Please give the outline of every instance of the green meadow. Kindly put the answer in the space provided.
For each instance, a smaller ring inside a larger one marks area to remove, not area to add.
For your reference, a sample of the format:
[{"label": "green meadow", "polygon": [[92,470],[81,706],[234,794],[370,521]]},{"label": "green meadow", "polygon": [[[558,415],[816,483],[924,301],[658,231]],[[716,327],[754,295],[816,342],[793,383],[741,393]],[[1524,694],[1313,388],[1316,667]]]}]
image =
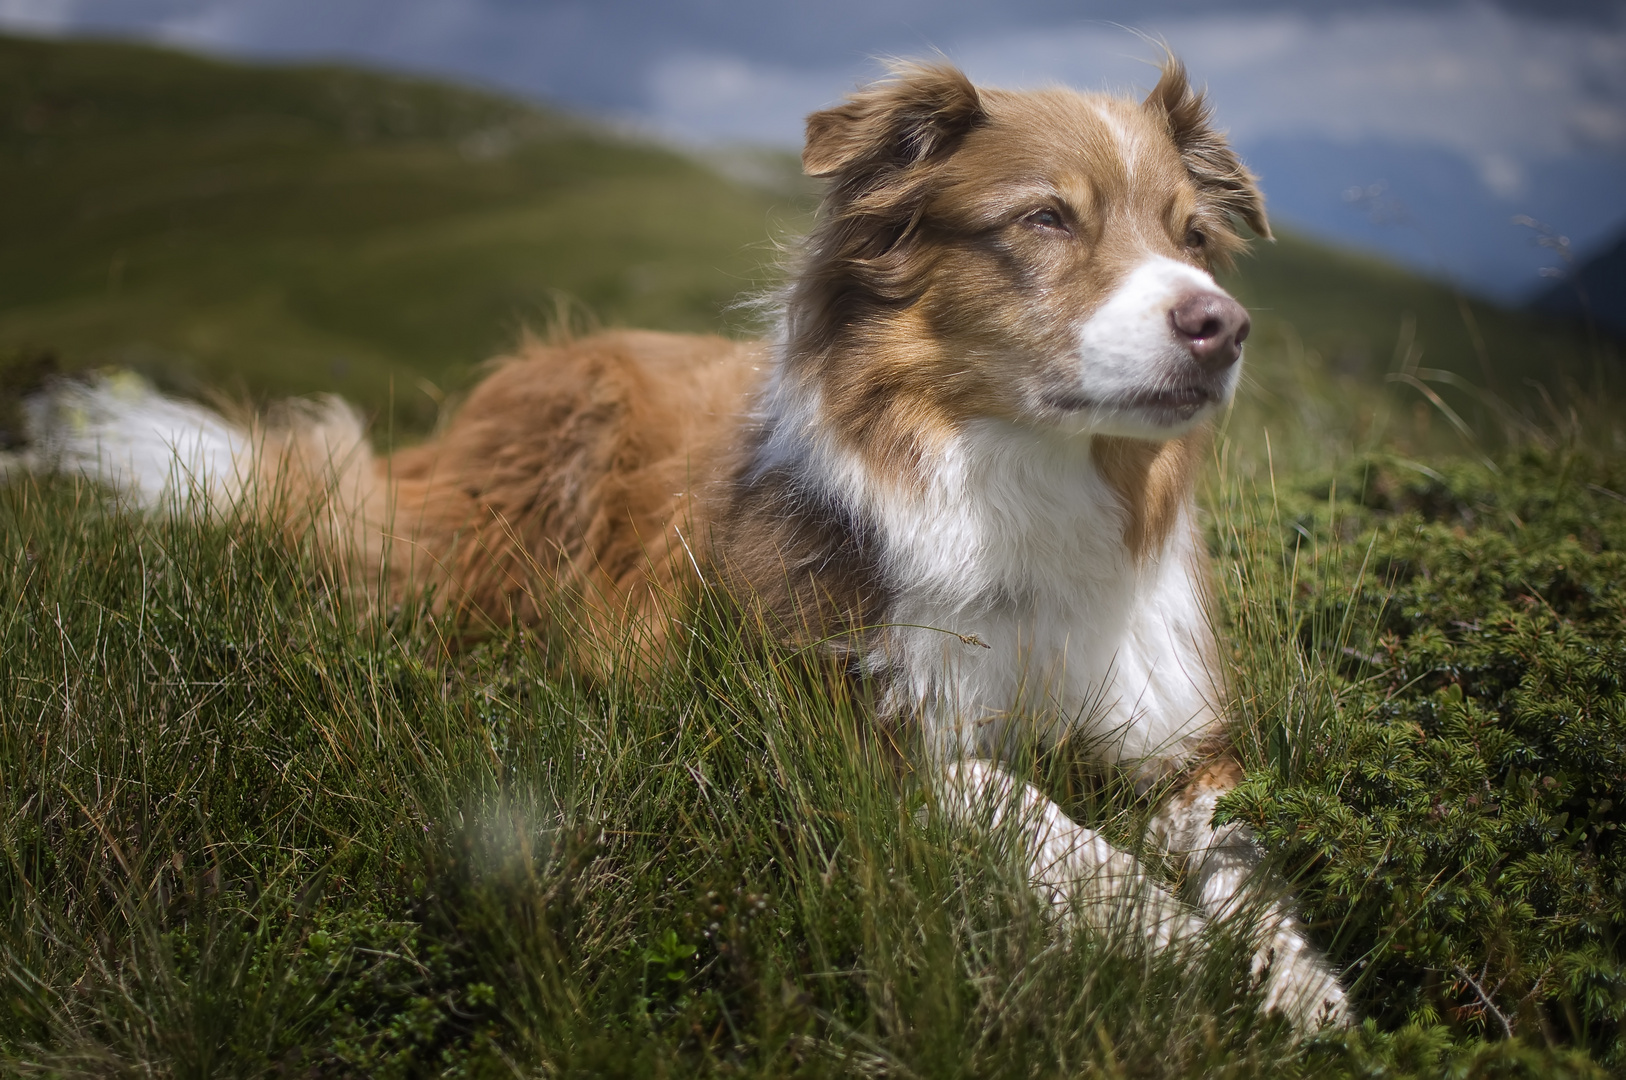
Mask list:
[{"label": "green meadow", "polygon": [[[1255,314],[1247,383],[1220,433],[1202,491],[1231,703],[1249,776],[1220,812],[1256,829],[1320,943],[1345,972],[1363,1021],[1351,1030],[1301,1034],[1265,1011],[1249,972],[1246,916],[1173,953],[1149,954],[1128,917],[1096,930],[1051,919],[1013,869],[1011,835],[952,828],[935,812],[929,782],[867,725],[862,703],[815,658],[760,642],[720,595],[695,598],[682,661],[651,670],[629,655],[607,670],[574,664],[568,625],[546,637],[498,627],[477,643],[421,610],[359,608],[307,552],[254,523],[184,513],[141,518],[78,480],[0,479],[0,1072],[48,1076],[1604,1076],[1626,1071],[1626,846],[1626,464],[1618,347],[1577,329],[1494,308],[1374,260],[1283,234],[1226,278]],[[815,194],[780,156],[739,152],[704,159],[491,94],[347,68],[239,66],[127,45],[0,39],[0,442],[18,438],[17,398],[48,373],[131,367],[176,393],[258,402],[331,389],[363,405],[382,445],[419,439],[494,356],[529,332],[629,325],[746,335]],[[1013,763],[1085,821],[1138,848],[1147,805],[1066,745]]]}]

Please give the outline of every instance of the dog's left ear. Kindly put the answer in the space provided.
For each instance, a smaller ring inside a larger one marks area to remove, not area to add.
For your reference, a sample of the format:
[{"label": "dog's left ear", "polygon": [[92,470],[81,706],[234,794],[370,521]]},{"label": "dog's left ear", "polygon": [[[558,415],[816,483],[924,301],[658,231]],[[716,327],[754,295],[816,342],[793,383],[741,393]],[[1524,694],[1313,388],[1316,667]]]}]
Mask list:
[{"label": "dog's left ear", "polygon": [[1213,129],[1211,109],[1202,93],[1191,87],[1184,64],[1170,55],[1164,62],[1160,80],[1143,103],[1143,108],[1162,117],[1191,177],[1226,212],[1240,219],[1261,238],[1272,239],[1263,199],[1255,178],[1244,166],[1223,135]]}]

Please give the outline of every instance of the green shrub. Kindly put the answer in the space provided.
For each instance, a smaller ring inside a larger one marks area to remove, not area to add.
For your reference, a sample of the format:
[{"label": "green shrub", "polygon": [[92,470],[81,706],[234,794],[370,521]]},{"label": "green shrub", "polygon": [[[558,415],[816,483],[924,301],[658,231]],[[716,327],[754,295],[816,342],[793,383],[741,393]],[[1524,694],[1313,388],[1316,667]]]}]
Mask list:
[{"label": "green shrub", "polygon": [[[1325,679],[1325,715],[1318,724],[1298,725],[1282,711],[1261,719],[1302,743],[1255,772],[1224,804],[1224,814],[1248,823],[1295,868],[1303,908],[1355,975],[1362,1008],[1385,1023],[1442,1021],[1495,1039],[1508,1033],[1590,1047],[1616,1066],[1625,1064],[1626,973],[1619,950],[1626,906],[1626,691],[1626,468],[1579,456],[1528,454],[1496,470],[1465,464],[1429,468],[1394,458],[1366,458],[1321,482],[1301,484],[1279,502],[1283,564],[1250,571],[1280,581],[1267,611],[1258,589],[1238,610],[1245,640],[1264,641],[1246,625],[1263,619]],[[1245,699],[1254,670],[1243,664],[1239,679]]]}]

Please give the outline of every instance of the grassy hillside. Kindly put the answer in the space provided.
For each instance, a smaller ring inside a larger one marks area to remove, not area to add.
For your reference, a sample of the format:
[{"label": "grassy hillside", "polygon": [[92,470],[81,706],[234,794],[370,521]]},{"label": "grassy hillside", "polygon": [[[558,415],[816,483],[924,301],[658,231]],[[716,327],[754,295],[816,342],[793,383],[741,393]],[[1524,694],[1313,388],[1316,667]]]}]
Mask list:
[{"label": "grassy hillside", "polygon": [[0,350],[55,349],[69,366],[135,366],[178,388],[239,387],[267,395],[335,388],[377,409],[393,390],[409,426],[433,417],[433,402],[417,384],[457,385],[471,367],[513,342],[523,325],[544,326],[567,296],[606,322],[695,330],[724,329],[730,302],[760,285],[786,201],[724,180],[681,155],[597,131],[549,112],[460,88],[343,69],[243,67],[134,46],[0,39],[0,234]]},{"label": "grassy hillside", "polygon": [[1626,388],[1619,343],[1588,334],[1578,325],[1483,303],[1368,256],[1333,249],[1286,235],[1275,244],[1258,244],[1223,281],[1249,309],[1255,320],[1231,434],[1252,445],[1267,427],[1303,461],[1325,461],[1391,444],[1415,453],[1489,453],[1530,442],[1545,442],[1558,430],[1611,441],[1619,429],[1616,403]]},{"label": "grassy hillside", "polygon": [[1290,234],[1273,243],[1257,244],[1224,281],[1253,312],[1258,335],[1249,345],[1269,346],[1291,334],[1334,373],[1367,381],[1393,370],[1404,323],[1412,322],[1415,345],[1430,366],[1451,370],[1502,393],[1526,378],[1585,377],[1591,374],[1592,356],[1585,335],[1569,325],[1484,303],[1371,256],[1339,250]]}]

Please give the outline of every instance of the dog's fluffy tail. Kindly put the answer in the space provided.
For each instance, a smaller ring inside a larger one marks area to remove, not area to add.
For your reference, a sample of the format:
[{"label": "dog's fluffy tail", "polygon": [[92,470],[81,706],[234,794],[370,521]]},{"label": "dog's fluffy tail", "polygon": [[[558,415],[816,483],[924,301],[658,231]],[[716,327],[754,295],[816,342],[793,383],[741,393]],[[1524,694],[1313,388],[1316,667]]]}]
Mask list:
[{"label": "dog's fluffy tail", "polygon": [[85,380],[57,380],[23,402],[27,446],[22,463],[29,471],[81,476],[109,487],[129,504],[150,512],[208,511],[243,514],[303,533],[314,525],[325,546],[362,539],[355,532],[377,516],[384,494],[362,421],[348,405],[333,397],[287,403],[266,417],[238,424],[208,407],[166,396],[135,374],[122,373]]},{"label": "dog's fluffy tail", "polygon": [[208,408],[161,395],[137,375],[121,373],[87,381],[59,380],[23,401],[28,466],[34,471],[83,476],[110,488],[139,508],[184,507],[201,498],[221,510],[234,504],[245,488],[252,471],[251,434]]}]

